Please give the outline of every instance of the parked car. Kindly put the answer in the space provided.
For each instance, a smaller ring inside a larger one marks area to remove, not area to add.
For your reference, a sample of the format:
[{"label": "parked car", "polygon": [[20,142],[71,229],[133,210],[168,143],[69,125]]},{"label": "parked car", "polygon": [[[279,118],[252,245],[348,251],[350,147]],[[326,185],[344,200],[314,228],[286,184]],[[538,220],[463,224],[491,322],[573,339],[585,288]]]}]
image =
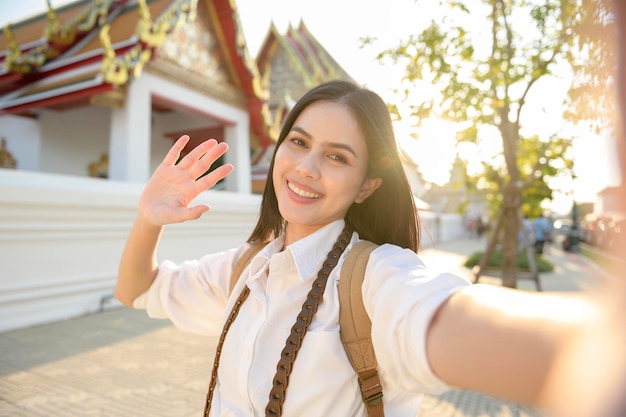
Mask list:
[{"label": "parked car", "polygon": [[604,250],[608,250],[610,246],[613,223],[612,219],[609,217],[602,217],[597,221],[593,236],[593,245],[598,248]]},{"label": "parked car", "polygon": [[618,215],[613,217],[607,225],[607,239],[606,250],[611,253],[622,258],[626,255],[626,216],[620,216]]},{"label": "parked car", "polygon": [[563,242],[570,236],[572,227],[572,220],[565,218],[556,219],[553,223],[552,228],[552,243],[559,243],[563,246]]},{"label": "parked car", "polygon": [[597,216],[593,214],[587,214],[579,223],[579,240],[588,244],[593,245],[594,238],[595,234],[596,224],[598,220]]}]

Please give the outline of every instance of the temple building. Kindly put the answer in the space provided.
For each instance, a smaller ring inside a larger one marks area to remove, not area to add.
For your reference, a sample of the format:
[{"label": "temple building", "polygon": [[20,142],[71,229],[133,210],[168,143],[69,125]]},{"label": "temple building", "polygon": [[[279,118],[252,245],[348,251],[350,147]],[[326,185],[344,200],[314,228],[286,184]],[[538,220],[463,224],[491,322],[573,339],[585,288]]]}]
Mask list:
[{"label": "temple building", "polygon": [[136,212],[137,200],[146,181],[179,135],[187,134],[192,138],[184,153],[209,137],[230,144],[224,162],[235,164],[236,170],[220,184],[197,199],[211,205],[212,211],[196,222],[167,226],[158,257],[179,261],[242,244],[255,224],[261,198],[252,192],[253,164],[267,171],[262,162],[271,150],[289,103],[317,83],[336,78],[351,79],[302,24],[281,37],[272,25],[257,62],[249,54],[234,1],[227,0],[80,0],[47,12],[4,27],[0,37],[0,136],[2,140],[0,178],[0,264],[5,273],[0,276],[0,331],[88,313],[116,305],[112,297],[120,253]]},{"label": "temple building", "polygon": [[[239,166],[250,166],[250,148],[264,148],[269,143],[267,113],[268,91],[261,89],[256,68],[246,49],[236,11],[231,2],[186,0],[90,1],[82,0],[17,25],[6,27],[0,42],[0,126],[9,148],[20,163],[18,169],[72,175],[89,175],[89,165],[105,158],[108,162],[108,178],[121,181],[145,182],[175,139],[184,133],[191,135],[190,149],[207,137],[228,141],[231,149],[227,157]],[[243,168],[226,180],[225,189],[247,193],[250,188],[249,170]]]}]

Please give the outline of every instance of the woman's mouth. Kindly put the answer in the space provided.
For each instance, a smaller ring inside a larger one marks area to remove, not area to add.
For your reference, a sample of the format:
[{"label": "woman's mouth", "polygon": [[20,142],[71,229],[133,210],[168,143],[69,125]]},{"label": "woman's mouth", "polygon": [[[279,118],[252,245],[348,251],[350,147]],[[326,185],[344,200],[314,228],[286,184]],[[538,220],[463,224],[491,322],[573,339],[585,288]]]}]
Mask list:
[{"label": "woman's mouth", "polygon": [[289,189],[297,195],[304,198],[315,199],[319,199],[322,195],[320,194],[311,192],[303,190],[293,184],[287,181],[287,185]]}]

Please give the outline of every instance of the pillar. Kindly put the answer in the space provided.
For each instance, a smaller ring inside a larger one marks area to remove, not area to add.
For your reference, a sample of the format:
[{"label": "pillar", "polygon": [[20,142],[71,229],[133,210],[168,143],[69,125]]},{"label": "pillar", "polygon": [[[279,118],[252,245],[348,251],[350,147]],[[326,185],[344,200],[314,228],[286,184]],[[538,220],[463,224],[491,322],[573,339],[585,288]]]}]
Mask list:
[{"label": "pillar", "polygon": [[151,103],[150,92],[144,79],[140,78],[134,80],[129,83],[123,107],[112,111],[109,147],[109,178],[113,180],[132,182],[146,182],[150,176]]}]

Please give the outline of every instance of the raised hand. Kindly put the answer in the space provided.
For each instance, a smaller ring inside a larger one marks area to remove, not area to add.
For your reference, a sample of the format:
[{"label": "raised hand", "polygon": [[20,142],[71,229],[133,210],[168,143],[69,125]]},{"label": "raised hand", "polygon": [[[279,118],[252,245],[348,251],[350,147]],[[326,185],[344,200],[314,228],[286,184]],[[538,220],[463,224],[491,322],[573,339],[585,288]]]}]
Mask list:
[{"label": "raised hand", "polygon": [[152,225],[159,226],[198,218],[210,208],[206,205],[197,205],[192,207],[188,206],[200,193],[212,187],[219,181],[232,172],[233,166],[229,164],[225,164],[203,177],[198,178],[205,173],[216,160],[226,152],[228,147],[226,143],[219,143],[213,139],[208,140],[199,145],[176,164],[182,150],[189,141],[189,137],[185,135],[180,137],[169,151],[163,161],[155,171],[145,188],[140,198],[139,205],[139,216]]}]

